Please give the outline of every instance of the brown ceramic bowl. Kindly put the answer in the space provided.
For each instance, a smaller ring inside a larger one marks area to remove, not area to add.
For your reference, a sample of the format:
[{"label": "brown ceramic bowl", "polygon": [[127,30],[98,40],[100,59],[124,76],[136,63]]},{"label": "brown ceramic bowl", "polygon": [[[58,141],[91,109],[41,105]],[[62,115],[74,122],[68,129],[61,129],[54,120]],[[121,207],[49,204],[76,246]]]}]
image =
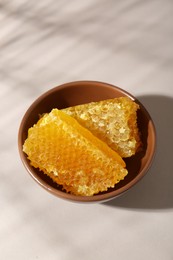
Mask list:
[{"label": "brown ceramic bowl", "polygon": [[[50,90],[39,97],[29,108],[24,116],[19,129],[18,142],[19,150],[22,161],[27,170],[37,183],[39,184],[48,191],[58,197],[78,202],[93,202],[104,201],[118,196],[129,189],[141,179],[146,173],[151,165],[155,150],[156,138],[155,128],[152,120],[149,114],[144,107],[135,97],[123,90],[115,86],[104,83],[92,81],[79,81],[77,82],[73,82],[61,85]],[[50,112],[53,108],[57,108],[61,109],[67,107],[90,102],[103,100],[111,98],[119,97],[121,96],[127,96],[136,101],[140,105],[140,109],[138,112],[138,124],[142,137],[143,147],[143,151],[138,153],[134,156],[125,160],[129,174],[125,178],[125,179],[106,191],[90,197],[84,196],[77,196],[67,193],[59,188],[52,180],[43,173],[32,167],[26,155],[22,150],[23,143],[27,137],[28,129],[39,120],[39,114]]]}]

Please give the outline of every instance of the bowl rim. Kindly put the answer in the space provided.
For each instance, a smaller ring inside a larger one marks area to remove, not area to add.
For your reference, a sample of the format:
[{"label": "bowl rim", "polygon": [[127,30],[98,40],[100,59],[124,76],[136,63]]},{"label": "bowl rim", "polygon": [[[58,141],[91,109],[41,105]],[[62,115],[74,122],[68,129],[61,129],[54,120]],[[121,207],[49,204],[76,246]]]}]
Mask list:
[{"label": "bowl rim", "polygon": [[[135,97],[131,94],[125,90],[121,88],[111,84],[99,81],[87,80],[81,80],[79,81],[73,81],[56,86],[48,90],[42,94],[37,98],[35,100],[29,107],[24,114],[19,127],[18,136],[18,148],[20,157],[23,164],[25,168],[30,175],[39,185],[50,193],[60,198],[71,201],[76,202],[103,202],[112,199],[121,195],[127,191],[141,180],[145,176],[152,164],[155,156],[156,150],[156,129],[152,118],[147,110],[141,102]],[[138,103],[147,116],[149,120],[150,127],[152,128],[152,139],[153,141],[151,145],[151,149],[150,155],[145,165],[138,175],[129,182],[122,187],[114,190],[99,194],[99,193],[92,196],[79,196],[68,193],[64,191],[59,190],[50,185],[45,181],[40,178],[34,171],[33,167],[29,163],[29,161],[26,156],[22,150],[23,143],[22,140],[22,134],[24,126],[26,122],[29,117],[31,112],[44,98],[48,96],[54,92],[61,89],[73,87],[78,85],[81,86],[85,84],[93,85],[99,87],[101,86],[106,87],[113,88],[117,90],[121,93],[128,97],[132,100]]]}]

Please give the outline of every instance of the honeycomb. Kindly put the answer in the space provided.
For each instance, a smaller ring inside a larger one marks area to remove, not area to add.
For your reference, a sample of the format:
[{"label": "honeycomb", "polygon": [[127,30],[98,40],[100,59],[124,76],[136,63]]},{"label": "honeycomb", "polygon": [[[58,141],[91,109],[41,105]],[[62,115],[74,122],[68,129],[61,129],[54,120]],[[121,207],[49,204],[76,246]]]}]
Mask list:
[{"label": "honeycomb", "polygon": [[30,162],[33,167],[38,168],[50,177],[55,182],[68,192],[76,195],[91,196],[100,192],[105,191],[109,188],[112,187],[126,176],[128,172],[125,168],[125,163],[122,158],[105,143],[96,137],[88,130],[82,126],[72,117],[57,109],[53,109],[49,114],[45,114],[35,125],[28,130],[28,136],[23,145],[23,150],[27,155]]},{"label": "honeycomb", "polygon": [[139,105],[127,97],[122,97],[118,98],[110,99],[98,102],[92,102],[87,104],[70,107],[63,109],[62,111],[76,119],[80,124],[89,130],[97,137],[108,144],[112,149],[118,152],[121,157],[130,157],[136,153],[141,145],[140,137],[137,124],[137,115],[136,111],[139,109]]}]

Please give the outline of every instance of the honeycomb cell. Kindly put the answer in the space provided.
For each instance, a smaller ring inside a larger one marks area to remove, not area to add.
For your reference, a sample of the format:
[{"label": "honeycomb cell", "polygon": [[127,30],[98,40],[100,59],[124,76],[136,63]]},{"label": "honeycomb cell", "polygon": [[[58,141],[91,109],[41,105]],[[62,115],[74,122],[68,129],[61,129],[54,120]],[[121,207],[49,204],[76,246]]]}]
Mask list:
[{"label": "honeycomb cell", "polygon": [[140,135],[138,130],[137,119],[137,110],[139,109],[139,105],[127,97],[121,97],[119,98],[110,99],[98,102],[93,102],[86,104],[66,108],[62,110],[64,112],[69,115],[73,117],[83,126],[89,130],[97,137],[108,144],[111,148],[119,153],[121,157],[130,157],[138,151],[141,146]]},{"label": "honeycomb cell", "polygon": [[49,114],[45,114],[34,126],[29,129],[28,136],[23,145],[23,150],[27,155],[30,162],[33,167],[38,168],[50,177],[54,181],[58,184],[63,186],[66,191],[76,195],[91,196],[100,192],[105,191],[109,188],[112,187],[126,176],[128,172],[125,168],[125,163],[122,158],[105,143],[96,137],[88,130],[82,126],[73,118],[58,109],[53,109]]}]

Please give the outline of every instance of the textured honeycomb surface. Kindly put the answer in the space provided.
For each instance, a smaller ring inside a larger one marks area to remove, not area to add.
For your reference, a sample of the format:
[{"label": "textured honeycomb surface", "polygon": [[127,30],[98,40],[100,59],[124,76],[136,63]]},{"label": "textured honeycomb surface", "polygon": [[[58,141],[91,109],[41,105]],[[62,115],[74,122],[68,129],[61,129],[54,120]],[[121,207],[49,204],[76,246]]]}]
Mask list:
[{"label": "textured honeycomb surface", "polygon": [[82,105],[80,105],[63,109],[64,112],[73,117],[82,125],[86,128],[90,130],[93,134],[108,144],[111,148],[119,153],[121,157],[129,157],[135,154],[141,144],[137,124],[137,114],[136,112],[139,107],[134,101],[127,97],[121,97],[119,98],[111,99],[98,102],[94,102]]},{"label": "textured honeycomb surface", "polygon": [[34,167],[38,168],[53,179],[56,183],[62,185],[65,190],[76,195],[81,195],[90,196],[99,192],[105,191],[110,187],[112,187],[127,175],[127,171],[125,168],[125,164],[121,157],[104,143],[96,137],[89,131],[83,127],[73,118],[58,109],[53,109],[49,114],[45,114],[34,126],[29,129],[27,138],[23,146],[23,151],[27,154],[29,159]]}]

